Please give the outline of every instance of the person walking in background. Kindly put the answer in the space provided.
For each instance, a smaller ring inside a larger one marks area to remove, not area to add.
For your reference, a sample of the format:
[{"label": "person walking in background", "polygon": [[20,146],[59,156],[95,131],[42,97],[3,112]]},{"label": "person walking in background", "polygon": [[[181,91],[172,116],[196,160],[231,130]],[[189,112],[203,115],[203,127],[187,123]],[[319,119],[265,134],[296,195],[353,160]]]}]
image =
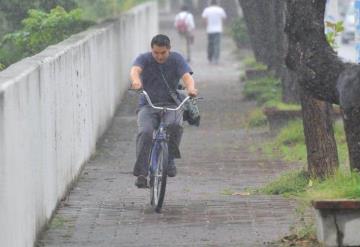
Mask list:
[{"label": "person walking in background", "polygon": [[181,11],[175,16],[175,20],[174,25],[180,35],[185,39],[186,43],[186,47],[187,61],[190,62],[191,60],[191,45],[193,44],[194,40],[194,36],[193,31],[195,28],[195,24],[193,15],[190,11],[189,13],[189,9],[185,4],[181,9]]},{"label": "person walking in background", "polygon": [[206,20],[208,40],[208,46],[207,53],[208,59],[211,64],[218,64],[220,55],[221,35],[223,31],[223,20],[227,17],[225,12],[223,8],[218,5],[217,0],[211,0],[211,5],[204,9],[202,14],[202,18]]}]

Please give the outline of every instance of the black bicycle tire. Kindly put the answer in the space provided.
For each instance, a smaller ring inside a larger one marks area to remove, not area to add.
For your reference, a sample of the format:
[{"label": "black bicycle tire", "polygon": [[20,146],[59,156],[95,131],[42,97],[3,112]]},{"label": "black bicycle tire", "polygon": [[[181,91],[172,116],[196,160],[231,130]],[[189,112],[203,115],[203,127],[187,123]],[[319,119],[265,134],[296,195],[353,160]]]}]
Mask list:
[{"label": "black bicycle tire", "polygon": [[156,212],[160,212],[164,201],[166,189],[167,178],[167,174],[168,154],[168,146],[166,142],[162,142],[161,144],[160,142],[160,150],[163,156],[161,160],[163,161],[162,167],[163,167],[161,176],[162,178],[161,180],[160,191],[157,205],[154,201],[154,184],[153,179],[155,178],[150,178],[151,190],[151,204],[154,208]]}]

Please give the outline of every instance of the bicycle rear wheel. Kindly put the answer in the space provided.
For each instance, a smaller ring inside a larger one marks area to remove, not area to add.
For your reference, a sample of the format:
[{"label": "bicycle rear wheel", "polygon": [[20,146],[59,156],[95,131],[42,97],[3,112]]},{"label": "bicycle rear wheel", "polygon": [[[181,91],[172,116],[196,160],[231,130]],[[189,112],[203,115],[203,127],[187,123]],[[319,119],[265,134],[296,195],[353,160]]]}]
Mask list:
[{"label": "bicycle rear wheel", "polygon": [[156,212],[160,212],[164,201],[165,195],[166,186],[167,178],[168,153],[168,146],[166,142],[162,142],[156,145],[155,144],[151,153],[150,162],[152,167],[150,175],[150,201]]}]

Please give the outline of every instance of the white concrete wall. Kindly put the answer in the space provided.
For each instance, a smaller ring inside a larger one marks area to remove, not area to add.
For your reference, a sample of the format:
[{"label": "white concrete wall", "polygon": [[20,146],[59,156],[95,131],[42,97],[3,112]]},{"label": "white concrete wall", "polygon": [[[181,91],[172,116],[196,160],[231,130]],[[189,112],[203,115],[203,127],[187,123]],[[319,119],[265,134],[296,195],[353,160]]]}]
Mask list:
[{"label": "white concrete wall", "polygon": [[149,3],[138,7],[124,14],[116,21],[98,26],[72,37],[56,46],[52,46],[36,56],[22,60],[0,73],[0,246],[13,247],[33,246],[36,236],[51,216],[58,202],[65,194],[69,185],[77,176],[83,164],[89,159],[95,148],[97,139],[103,134],[109,123],[122,96],[129,84],[128,74],[132,61],[138,53],[149,50],[151,38],[158,32],[158,16],[156,3]]}]

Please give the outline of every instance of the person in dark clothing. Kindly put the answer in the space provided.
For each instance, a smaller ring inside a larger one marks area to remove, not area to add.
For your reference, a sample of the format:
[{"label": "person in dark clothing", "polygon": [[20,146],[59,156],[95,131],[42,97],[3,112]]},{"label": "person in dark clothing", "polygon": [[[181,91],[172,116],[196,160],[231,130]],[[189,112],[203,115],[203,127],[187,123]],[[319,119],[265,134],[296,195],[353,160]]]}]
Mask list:
[{"label": "person in dark clothing", "polygon": [[[176,102],[172,98],[169,90],[174,91],[178,88],[181,78],[189,96],[197,96],[197,91],[194,80],[192,76],[192,71],[185,59],[179,53],[170,51],[171,47],[170,40],[166,35],[158,34],[151,40],[151,52],[141,54],[136,58],[130,71],[131,85],[131,89],[139,89],[143,88],[149,95],[154,104],[172,106],[176,106]],[[135,185],[140,188],[147,187],[148,164],[148,159],[151,148],[153,131],[159,123],[158,112],[149,106],[145,98],[142,95],[139,100],[138,117],[137,123],[138,125],[138,134],[136,142],[136,160],[134,168],[133,175],[137,177]],[[167,111],[165,117],[165,122],[168,126],[168,133],[170,134],[169,145],[169,159],[168,176],[172,177],[176,176],[176,167],[174,161],[175,158],[180,158],[179,146],[182,134],[182,112]]]}]

